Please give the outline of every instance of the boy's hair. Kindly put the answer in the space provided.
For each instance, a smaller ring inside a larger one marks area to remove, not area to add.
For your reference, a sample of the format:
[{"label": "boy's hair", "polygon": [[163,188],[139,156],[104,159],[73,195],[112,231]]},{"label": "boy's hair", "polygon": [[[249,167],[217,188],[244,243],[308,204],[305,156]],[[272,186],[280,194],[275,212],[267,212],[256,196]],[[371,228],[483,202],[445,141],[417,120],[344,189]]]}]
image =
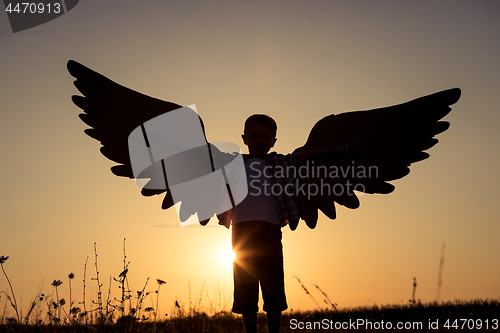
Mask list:
[{"label": "boy's hair", "polygon": [[266,128],[270,129],[274,132],[275,136],[277,132],[277,125],[275,120],[270,115],[260,114],[254,114],[247,118],[245,122],[244,127],[244,133],[246,133],[249,128],[253,126],[261,125]]}]

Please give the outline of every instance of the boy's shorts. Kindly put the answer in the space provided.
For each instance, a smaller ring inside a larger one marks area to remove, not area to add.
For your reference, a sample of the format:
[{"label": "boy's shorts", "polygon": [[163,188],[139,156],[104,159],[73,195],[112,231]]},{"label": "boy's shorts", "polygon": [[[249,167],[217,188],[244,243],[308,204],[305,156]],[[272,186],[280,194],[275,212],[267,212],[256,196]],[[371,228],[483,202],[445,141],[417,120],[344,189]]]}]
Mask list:
[{"label": "boy's shorts", "polygon": [[263,309],[267,312],[280,312],[286,310],[287,306],[284,285],[283,254],[281,240],[281,226],[263,221],[250,221],[233,224],[232,243],[236,258],[233,264],[234,294],[233,312],[241,314],[254,313],[258,312],[259,288],[259,281],[261,286],[264,303]]}]

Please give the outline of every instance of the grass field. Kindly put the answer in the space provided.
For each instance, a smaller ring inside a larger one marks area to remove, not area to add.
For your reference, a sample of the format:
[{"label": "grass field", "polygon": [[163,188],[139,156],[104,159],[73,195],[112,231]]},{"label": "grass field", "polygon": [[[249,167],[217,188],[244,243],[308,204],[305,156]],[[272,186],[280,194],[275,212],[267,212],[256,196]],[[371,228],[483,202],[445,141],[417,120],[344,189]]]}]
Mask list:
[{"label": "grass field", "polygon": [[[478,300],[470,302],[453,302],[438,304],[420,304],[401,306],[390,306],[321,311],[285,313],[282,318],[282,332],[466,332],[500,332],[499,314],[500,304],[499,300],[491,301],[484,301]],[[154,322],[136,320],[131,317],[122,317],[112,323],[85,325],[73,323],[60,324],[18,325],[13,319],[10,324],[6,323],[0,326],[0,332],[145,332],[229,332],[244,332],[241,317],[228,313],[218,313],[211,316],[204,314],[181,316],[169,320]],[[258,332],[267,332],[265,314],[259,317]],[[398,324],[403,328],[398,330]]]},{"label": "grass field", "polygon": [[[128,264],[126,259],[124,239],[123,271],[114,280],[113,285],[119,284],[120,298],[110,297],[111,285],[106,289],[100,280],[95,243],[94,248],[95,257],[93,277],[87,279],[92,283],[97,283],[97,295],[86,295],[88,257],[85,263],[83,284],[84,300],[92,298],[91,302],[77,301],[71,293],[73,274],[68,274],[69,301],[59,297],[59,289],[63,282],[55,279],[51,284],[55,292],[52,296],[36,295],[25,312],[19,308],[12,285],[4,266],[9,256],[0,256],[0,265],[9,288],[5,290],[0,290],[0,332],[145,332],[180,332],[244,332],[241,316],[228,313],[226,305],[210,303],[209,311],[202,311],[199,305],[188,310],[180,306],[176,300],[173,306],[174,311],[167,317],[158,315],[158,301],[162,286],[167,282],[157,278],[154,291],[146,291],[149,279],[141,289],[134,292],[128,286]],[[301,312],[289,311],[283,312],[281,332],[487,332],[500,332],[499,312],[500,300],[480,300],[422,304],[411,299],[407,304],[353,308],[338,308],[318,286],[314,286],[322,293],[324,299],[319,303],[313,299],[318,307],[324,303],[329,308],[312,312]],[[267,332],[265,312],[258,315],[258,332]],[[156,305],[145,307],[142,303],[146,297],[156,300]],[[297,277],[307,295],[313,297]]]}]

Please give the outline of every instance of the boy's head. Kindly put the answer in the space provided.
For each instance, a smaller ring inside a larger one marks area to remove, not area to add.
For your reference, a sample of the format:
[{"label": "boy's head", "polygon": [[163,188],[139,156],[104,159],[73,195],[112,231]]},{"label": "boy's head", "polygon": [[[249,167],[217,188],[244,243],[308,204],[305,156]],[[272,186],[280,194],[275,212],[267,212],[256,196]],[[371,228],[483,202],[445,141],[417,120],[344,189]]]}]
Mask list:
[{"label": "boy's head", "polygon": [[244,132],[242,138],[244,142],[248,147],[249,153],[252,157],[264,157],[274,145],[277,139],[276,138],[277,126],[275,120],[270,116],[262,114],[253,114],[245,121]]}]

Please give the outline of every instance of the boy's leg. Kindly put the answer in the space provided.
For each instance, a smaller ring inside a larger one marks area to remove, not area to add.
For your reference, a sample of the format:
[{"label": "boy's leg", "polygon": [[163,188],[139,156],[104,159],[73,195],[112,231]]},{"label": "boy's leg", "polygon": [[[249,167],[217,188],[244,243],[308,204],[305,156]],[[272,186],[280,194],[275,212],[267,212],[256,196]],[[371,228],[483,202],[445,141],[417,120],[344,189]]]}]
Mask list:
[{"label": "boy's leg", "polygon": [[267,240],[267,256],[263,257],[260,263],[260,280],[264,302],[264,309],[267,313],[267,321],[269,333],[279,333],[281,324],[281,311],[287,310],[287,306],[284,283],[284,269],[282,248],[281,239],[281,230],[271,224],[265,235],[270,236]]},{"label": "boy's leg", "polygon": [[278,333],[280,332],[281,320],[281,312],[267,312],[267,321],[268,329],[269,333]]},{"label": "boy's leg", "polygon": [[[236,257],[233,263],[234,295],[233,312],[241,314],[251,314],[249,316],[244,316],[244,320],[251,325],[252,321],[256,323],[256,319],[252,320],[252,315],[258,313],[259,282],[256,278],[255,273],[255,260],[252,252],[255,235],[254,236],[253,223],[249,222],[243,222],[233,225],[232,236],[233,249]],[[245,320],[245,317],[249,319]]]},{"label": "boy's leg", "polygon": [[[250,313],[248,314],[243,314],[243,319],[246,333],[256,333],[257,329],[257,313]],[[271,330],[268,331],[271,333]]]},{"label": "boy's leg", "polygon": [[233,306],[232,311],[239,314],[254,313],[258,313],[259,285],[259,281],[252,277],[252,276],[248,271],[248,266],[251,266],[252,262],[251,260],[236,259],[233,263],[233,273],[234,289]]}]

